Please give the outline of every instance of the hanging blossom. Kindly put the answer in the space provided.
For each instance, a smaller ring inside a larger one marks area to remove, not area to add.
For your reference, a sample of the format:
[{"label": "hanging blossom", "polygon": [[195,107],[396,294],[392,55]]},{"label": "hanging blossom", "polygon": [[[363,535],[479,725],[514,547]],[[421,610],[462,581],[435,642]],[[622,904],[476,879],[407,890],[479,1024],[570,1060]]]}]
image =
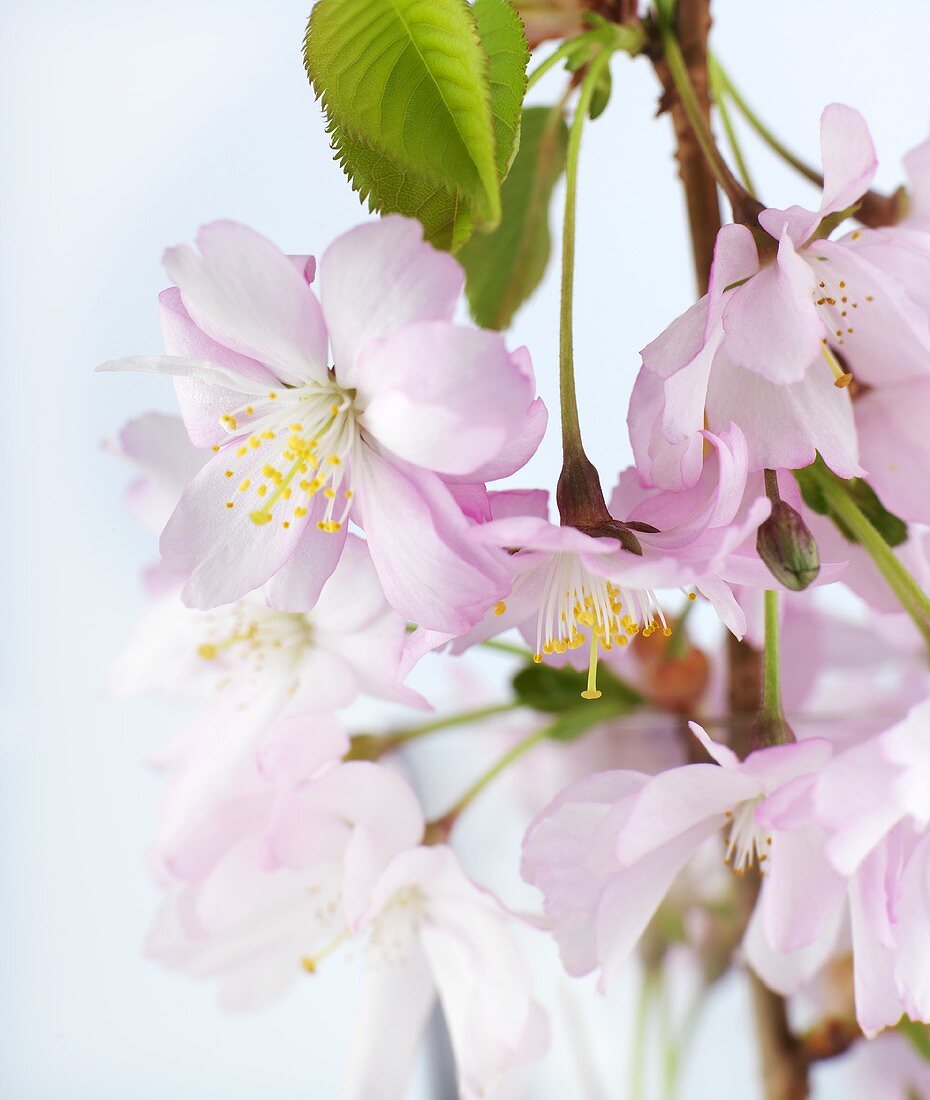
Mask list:
[{"label": "hanging blossom", "polygon": [[[244,767],[249,768],[277,723],[291,715],[324,715],[354,702],[361,694],[423,708],[426,701],[401,682],[409,666],[404,651],[406,625],[402,617],[387,605],[364,541],[350,535],[339,562],[310,613],[277,612],[256,592],[233,604],[205,612],[186,608],[178,601],[176,588],[157,601],[141,618],[122,657],[110,670],[110,683],[116,695],[156,692],[208,702],[208,709],[157,758],[171,772],[155,848],[158,858],[170,863],[224,793],[227,783]],[[307,720],[305,736],[312,740],[314,723]]]},{"label": "hanging blossom", "polygon": [[344,944],[363,958],[364,972],[355,1035],[340,1094],[343,1100],[399,1100],[405,1093],[416,1051],[438,993],[455,1053],[461,1096],[467,1100],[511,1096],[530,1063],[547,1048],[547,1020],[531,996],[529,973],[512,936],[507,915],[493,897],[469,880],[449,847],[420,847],[424,824],[417,800],[405,782],[386,767],[368,762],[340,762],[349,742],[336,727],[320,727],[312,741],[297,735],[293,720],[279,729],[251,773],[241,775],[168,877],[169,898],[148,936],[148,953],[171,967],[220,982],[221,1000],[230,1007],[256,1007],[281,994],[302,975],[312,974]]},{"label": "hanging blossom", "polygon": [[[600,654],[625,647],[635,635],[671,630],[655,595],[655,589],[692,587],[710,599],[728,628],[741,635],[745,619],[722,576],[728,555],[769,515],[769,502],[763,498],[755,501],[738,524],[733,522],[742,502],[746,480],[746,440],[734,426],[718,435],[705,434],[716,456],[700,486],[687,495],[664,494],[650,498],[650,523],[634,527],[642,550],[641,556],[622,548],[617,538],[608,533],[599,538],[573,527],[553,525],[546,518],[546,496],[540,493],[496,494],[491,504],[497,518],[472,530],[474,539],[486,545],[509,548],[510,594],[495,605],[483,623],[455,644],[458,649],[516,625],[534,648],[535,662],[581,650],[590,671],[585,698],[597,698],[596,672]],[[625,493],[616,493],[614,504],[623,504]],[[518,514],[521,509],[533,509],[533,514]],[[637,512],[625,519],[639,520]]]},{"label": "hanging blossom", "polygon": [[[824,836],[824,852],[836,871],[851,878],[851,927],[854,949],[864,927],[876,933],[855,959],[857,1015],[864,1031],[871,1036],[883,1027],[894,1025],[904,1011],[913,1020],[930,1021],[930,968],[926,948],[926,932],[930,919],[930,702],[923,700],[890,728],[840,753],[825,767],[809,791],[795,793],[768,808],[767,815],[778,828],[819,826]],[[780,960],[758,959],[790,993],[835,950],[835,935],[809,945],[798,970]]]},{"label": "hanging blossom", "polygon": [[[854,408],[861,463],[868,470],[870,483],[885,505],[908,522],[930,523],[930,503],[923,489],[930,456],[926,427],[930,413],[930,372],[922,361],[898,356],[897,333],[887,332],[884,347],[876,347],[874,362],[855,372],[861,384]],[[921,308],[925,316],[930,317],[930,142],[924,142],[904,157],[908,181],[905,213],[900,223],[878,229],[856,229],[837,242],[850,250],[859,262],[870,265],[888,279],[906,289],[907,297]]]},{"label": "hanging blossom", "polygon": [[777,831],[759,824],[759,808],[775,793],[819,772],[832,755],[830,743],[817,739],[759,750],[741,763],[728,747],[713,742],[701,727],[691,722],[691,728],[715,763],[686,765],[652,776],[630,771],[607,772],[590,776],[567,788],[531,824],[524,842],[522,870],[524,878],[543,892],[545,910],[569,974],[582,975],[600,967],[603,990],[629,956],[679,872],[710,838],[725,830],[724,860],[739,875],[758,865],[766,869],[759,905],[763,928],[774,949],[787,950],[820,931],[826,901],[844,888],[844,880],[820,852],[814,832]]},{"label": "hanging blossom", "polygon": [[464,275],[455,261],[424,243],[419,222],[392,216],[354,229],[334,242],[320,262],[320,300],[309,286],[316,267],[304,258],[289,258],[256,232],[233,222],[217,222],[200,230],[199,253],[186,245],[167,250],[164,264],[175,285],[159,295],[167,356],[129,358],[105,364],[103,369],[152,371],[172,375],[191,442],[216,452],[184,492],[160,539],[164,568],[188,576],[182,595],[188,605],[204,609],[235,600],[270,581],[269,601],[286,610],[310,609],[343,550],[349,520],[365,529],[378,575],[390,602],[404,615],[430,627],[460,632],[470,627],[501,589],[503,575],[494,555],[467,539],[468,523],[446,481],[479,483],[514,472],[533,454],[545,427],[545,409],[535,397],[531,363],[524,349],[511,355],[499,334],[451,323]]},{"label": "hanging blossom", "polygon": [[852,379],[878,390],[903,378],[930,375],[930,322],[904,281],[870,261],[850,238],[832,242],[823,235],[832,218],[853,206],[869,187],[877,162],[864,119],[852,109],[835,103],[825,109],[820,124],[825,183],[821,206],[818,211],[768,209],[759,215],[759,224],[771,236],[771,249],[761,255],[751,231],[743,225],[726,225],[718,235],[708,293],[643,351],[643,365],[633,390],[628,420],[638,469],[648,482],[674,489],[695,483],[702,465],[701,427],[717,432],[732,421],[742,428],[749,442],[749,469],[797,469],[812,463],[818,450],[827,464],[843,478],[863,474],[848,384]]}]

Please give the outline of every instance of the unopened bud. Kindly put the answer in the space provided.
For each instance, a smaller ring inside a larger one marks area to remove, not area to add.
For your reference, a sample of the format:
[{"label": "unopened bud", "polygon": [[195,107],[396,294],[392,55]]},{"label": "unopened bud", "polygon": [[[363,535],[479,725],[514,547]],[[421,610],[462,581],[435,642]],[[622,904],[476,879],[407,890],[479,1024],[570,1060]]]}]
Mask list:
[{"label": "unopened bud", "polygon": [[758,528],[756,546],[758,554],[774,577],[787,588],[794,591],[800,591],[808,587],[818,576],[820,569],[819,551],[815,540],[798,511],[781,499],[773,503],[771,516]]}]

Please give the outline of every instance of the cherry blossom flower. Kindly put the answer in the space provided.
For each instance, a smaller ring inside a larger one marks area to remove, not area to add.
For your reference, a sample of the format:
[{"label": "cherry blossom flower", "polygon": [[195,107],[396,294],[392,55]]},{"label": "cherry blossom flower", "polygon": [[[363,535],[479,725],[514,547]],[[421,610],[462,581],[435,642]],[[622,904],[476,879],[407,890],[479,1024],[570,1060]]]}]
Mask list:
[{"label": "cherry blossom flower", "polygon": [[148,953],[168,966],[219,981],[221,1001],[229,1007],[257,1007],[288,989],[333,944],[345,940],[348,921],[365,904],[376,877],[395,854],[420,841],[424,824],[418,802],[406,783],[392,771],[367,761],[340,762],[350,743],[335,723],[318,723],[312,738],[306,738],[294,719],[278,728],[262,756],[241,768],[185,847],[162,873],[170,893],[148,936]]},{"label": "cherry blossom flower", "polygon": [[188,575],[184,601],[201,610],[235,600],[271,580],[270,599],[288,610],[310,609],[342,553],[349,519],[365,528],[378,575],[391,603],[404,615],[430,627],[461,632],[469,627],[498,595],[503,578],[496,556],[466,538],[469,525],[444,478],[478,483],[517,470],[535,449],[545,424],[526,352],[508,353],[501,335],[451,323],[463,276],[455,261],[424,243],[418,222],[392,216],[350,231],[331,245],[320,262],[320,300],[308,284],[313,264],[288,258],[258,233],[234,222],[217,222],[200,230],[199,253],[186,246],[167,250],[164,264],[176,285],[159,296],[168,356],[130,358],[106,364],[102,369],[141,370],[174,375],[181,410],[193,443],[217,453],[189,484],[161,537],[165,568]]},{"label": "cherry blossom flower", "polygon": [[862,474],[852,404],[846,385],[851,378],[877,389],[915,374],[930,375],[930,322],[903,282],[868,260],[846,240],[831,241],[820,235],[820,224],[852,206],[867,189],[876,169],[874,151],[863,118],[853,109],[834,103],[822,113],[821,134],[825,182],[821,208],[813,212],[796,207],[764,210],[758,221],[772,239],[772,258],[761,256],[750,230],[743,225],[726,225],[718,236],[708,294],[643,351],[643,366],[634,388],[629,415],[631,438],[640,474],[653,484],[675,489],[695,483],[702,467],[702,426],[718,432],[732,421],[742,428],[749,442],[749,469],[800,469],[813,461],[816,453],[842,478]]},{"label": "cherry blossom flower", "polygon": [[[496,605],[484,623],[460,640],[458,648],[512,626],[519,626],[534,646],[536,662],[586,647],[589,671],[587,698],[597,698],[596,672],[599,653],[626,646],[636,633],[671,632],[653,590],[691,586],[709,598],[730,630],[739,635],[744,627],[743,615],[721,575],[728,555],[768,516],[769,504],[765,498],[755,501],[739,524],[732,522],[742,502],[746,479],[746,442],[738,428],[717,435],[705,434],[717,457],[704,482],[687,494],[666,493],[650,497],[646,517],[636,509],[626,518],[644,521],[635,527],[642,554],[629,553],[609,531],[599,537],[570,526],[555,526],[543,516],[510,514],[474,528],[473,538],[486,544],[517,549],[508,560],[513,577],[510,594]],[[629,500],[624,481],[611,500],[615,515]],[[535,496],[515,503],[541,510],[543,499]],[[633,504],[644,503],[638,495]]]},{"label": "cherry blossom flower", "polygon": [[415,1052],[438,992],[456,1056],[462,1098],[509,1096],[527,1063],[543,1054],[547,1041],[546,1019],[531,997],[529,974],[509,929],[507,914],[491,895],[472,884],[449,847],[419,847],[424,822],[417,801],[404,781],[385,767],[368,762],[339,762],[349,743],[336,728],[320,729],[311,741],[296,735],[295,718],[279,729],[255,768],[240,775],[172,869],[171,893],[149,936],[148,951],[167,965],[219,981],[222,1001],[232,1007],[255,1007],[283,993],[303,973],[312,973],[342,945],[352,946],[365,962],[354,1043],[341,1093],[345,1100],[403,1096]]},{"label": "cherry blossom flower", "polygon": [[181,606],[175,590],[156,602],[142,617],[122,658],[110,669],[110,684],[117,695],[157,692],[209,702],[208,709],[158,757],[160,763],[171,770],[156,846],[160,860],[173,861],[243,767],[248,771],[276,724],[292,715],[310,716],[302,735],[312,741],[316,722],[364,694],[422,708],[425,700],[400,682],[409,665],[404,655],[405,623],[386,603],[363,540],[349,536],[340,561],[311,613],[277,612],[257,593],[233,604],[204,613]]},{"label": "cherry blossom flower", "polygon": [[[711,740],[700,726],[691,722],[691,728],[715,763],[686,765],[654,776],[624,770],[592,775],[567,788],[532,822],[524,842],[522,874],[543,892],[546,911],[568,972],[577,975],[601,968],[601,986],[604,990],[631,952],[679,872],[705,842],[726,826],[725,860],[738,875],[758,864],[767,868],[759,906],[765,935],[778,949],[787,950],[819,932],[834,897],[846,884],[818,850],[815,831],[775,831],[759,823],[758,810],[773,794],[817,773],[831,756],[831,744],[819,739],[758,750],[741,763],[729,748]],[[820,882],[817,891],[808,889],[812,880]]]}]

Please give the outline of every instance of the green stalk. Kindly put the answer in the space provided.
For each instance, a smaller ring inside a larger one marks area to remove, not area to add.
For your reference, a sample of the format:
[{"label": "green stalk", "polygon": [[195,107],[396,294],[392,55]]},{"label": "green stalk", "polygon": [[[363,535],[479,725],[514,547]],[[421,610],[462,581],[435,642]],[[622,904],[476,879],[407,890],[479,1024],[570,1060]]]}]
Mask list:
[{"label": "green stalk", "polygon": [[515,700],[470,710],[438,718],[432,721],[383,735],[358,734],[352,737],[350,751],[346,759],[359,759],[374,760],[402,745],[435,732],[473,723],[520,708],[522,704]]},{"label": "green stalk", "polygon": [[423,843],[444,843],[461,813],[490,785],[515,762],[532,749],[549,738],[552,731],[557,725],[553,723],[538,730],[519,741],[473,781],[464,792],[442,816],[427,824]]},{"label": "green stalk", "polygon": [[780,653],[778,591],[767,589],[764,593],[764,651],[762,713],[769,720],[782,718],[782,710],[780,688]]},{"label": "green stalk", "polygon": [[748,123],[765,143],[778,155],[803,176],[819,186],[823,186],[823,176],[803,161],[782,143],[753,110],[733,83],[715,56],[711,55],[709,59],[709,72],[712,83],[721,89],[729,97]]},{"label": "green stalk", "polygon": [[745,188],[752,194],[756,194],[756,190],[738,137],[735,130],[727,103],[726,86],[720,78],[720,70],[711,63],[709,65],[709,74],[713,100],[716,107],[741,181]]},{"label": "green stalk", "polygon": [[876,566],[895,594],[905,611],[909,614],[925,640],[930,644],[930,599],[882,536],[845,490],[842,482],[827,471],[813,469],[818,485],[831,509],[843,522],[870,556]]},{"label": "green stalk", "polygon": [[593,59],[583,80],[569,135],[566,165],[566,186],[562,249],[562,277],[560,315],[560,351],[559,368],[560,402],[563,454],[583,455],[574,376],[573,347],[573,297],[575,258],[577,187],[582,133],[598,80],[610,61],[610,54],[606,50]]}]

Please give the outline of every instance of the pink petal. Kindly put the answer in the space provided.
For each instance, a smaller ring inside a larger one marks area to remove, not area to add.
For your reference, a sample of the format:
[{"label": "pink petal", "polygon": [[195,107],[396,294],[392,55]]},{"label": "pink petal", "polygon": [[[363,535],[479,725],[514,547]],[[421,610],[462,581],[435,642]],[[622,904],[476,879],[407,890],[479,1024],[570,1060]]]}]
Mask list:
[{"label": "pink petal", "polygon": [[726,353],[734,362],[774,383],[783,385],[801,381],[810,365],[820,354],[823,327],[813,299],[817,281],[809,265],[797,254],[789,237],[783,234],[779,245],[777,261],[763,268],[746,283],[729,292],[723,314]]},{"label": "pink petal", "polygon": [[908,202],[907,222],[923,228],[930,227],[930,139],[918,145],[903,158],[908,180]]},{"label": "pink petal", "polygon": [[830,241],[820,241],[806,253],[816,278],[826,286],[818,289],[818,296],[833,299],[835,304],[826,303],[819,309],[831,343],[842,353],[854,375],[869,385],[880,386],[914,377],[927,377],[930,372],[930,324],[926,313],[910,297],[906,286],[876,264],[870,262],[856,248]]},{"label": "pink petal", "polygon": [[811,944],[835,919],[836,913],[842,911],[846,897],[846,878],[835,871],[824,856],[824,832],[814,827],[789,830],[774,830],[765,865],[766,872],[760,903],[765,933],[774,951],[787,953]]},{"label": "pink petal", "polygon": [[930,418],[930,377],[867,391],[854,405],[860,456],[868,481],[886,507],[911,524],[930,524],[930,495],[927,491],[927,471],[930,467],[930,440],[927,429]]},{"label": "pink petal", "polygon": [[340,1094],[341,1100],[369,1100],[373,1097],[400,1100],[406,1093],[416,1054],[435,1001],[435,987],[428,963],[420,945],[412,937],[395,963],[373,958],[366,964],[352,1041],[343,1062],[344,1072]]},{"label": "pink petal", "polygon": [[820,213],[822,217],[845,210],[854,204],[872,184],[877,167],[877,158],[866,121],[857,110],[839,103],[832,103],[825,108],[821,117],[821,144],[824,184]]},{"label": "pink petal", "polygon": [[719,433],[733,421],[741,427],[749,446],[749,469],[799,469],[812,463],[818,450],[827,464],[842,477],[860,476],[852,404],[847,391],[837,389],[826,363],[815,363],[800,381],[790,385],[777,385],[728,361],[724,355],[718,355],[711,377],[707,397],[707,422],[710,430]]},{"label": "pink petal", "polygon": [[[250,519],[250,499],[243,495],[237,500],[237,487],[246,479],[256,479],[267,459],[260,449],[249,449],[245,456],[234,459],[227,451],[215,455],[187,487],[161,536],[160,546],[165,569],[189,576],[181,596],[187,606],[205,609],[232,602],[265,583],[281,567],[296,548],[308,523],[308,517],[290,519],[287,529],[277,517],[260,527]],[[235,476],[226,477],[231,468]]]},{"label": "pink petal", "polygon": [[517,367],[499,334],[438,321],[409,325],[387,337],[369,342],[356,358],[356,384],[363,413],[360,425],[386,448],[405,461],[445,474],[470,475],[495,458],[507,444],[514,424],[521,423],[533,399],[531,384]]},{"label": "pink petal", "polygon": [[282,381],[297,384],[309,380],[324,381],[326,377],[326,330],[319,304],[303,277],[283,252],[256,231],[235,222],[221,221],[203,227],[198,235],[199,254],[186,244],[166,251],[164,261],[167,272],[181,292],[186,310],[197,326],[210,338],[236,352],[267,365]]},{"label": "pink petal", "polygon": [[506,591],[504,570],[497,556],[469,541],[469,524],[437,476],[395,465],[363,446],[356,461],[356,498],[359,520],[367,535],[369,548],[387,599],[394,608],[421,626],[458,635],[470,628]]},{"label": "pink petal", "polygon": [[321,300],[332,343],[338,379],[343,386],[355,387],[357,357],[369,341],[391,334],[414,322],[451,321],[463,283],[463,273],[456,261],[424,242],[420,222],[393,215],[356,227],[336,240],[327,250],[320,263]]},{"label": "pink petal", "polygon": [[291,553],[273,577],[267,591],[268,605],[281,611],[306,612],[314,608],[326,583],[339,563],[346,541],[348,524],[344,524],[335,532],[320,530],[317,525],[322,518],[328,503],[321,493],[315,497],[302,535]]}]

